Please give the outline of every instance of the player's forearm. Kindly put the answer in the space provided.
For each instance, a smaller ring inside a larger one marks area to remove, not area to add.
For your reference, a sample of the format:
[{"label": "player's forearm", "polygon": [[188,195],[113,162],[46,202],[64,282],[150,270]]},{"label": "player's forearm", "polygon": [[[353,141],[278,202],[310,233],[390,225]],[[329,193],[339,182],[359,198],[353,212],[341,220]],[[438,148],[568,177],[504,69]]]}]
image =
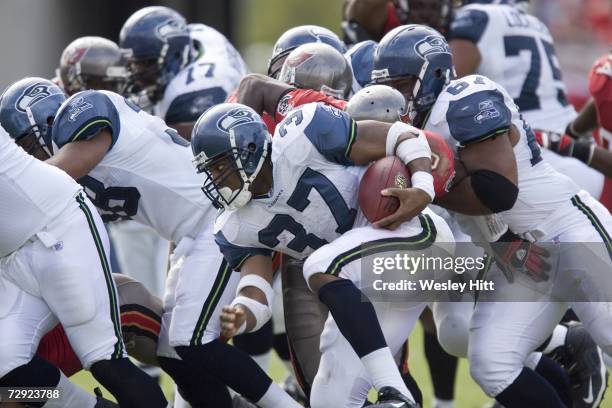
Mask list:
[{"label": "player's forearm", "polygon": [[575,137],[581,134],[592,131],[598,127],[597,114],[595,104],[592,97],[583,108],[575,119],[568,126],[568,134],[573,137]]},{"label": "player's forearm", "polygon": [[257,112],[261,114],[265,109],[265,99],[264,101],[265,94],[261,88],[256,86],[257,78],[257,74],[251,74],[244,77],[240,82],[237,94],[236,102],[249,106]]},{"label": "player's forearm", "polygon": [[612,151],[607,150],[599,147],[595,147],[591,161],[589,165],[603,174],[608,177],[612,177]]}]

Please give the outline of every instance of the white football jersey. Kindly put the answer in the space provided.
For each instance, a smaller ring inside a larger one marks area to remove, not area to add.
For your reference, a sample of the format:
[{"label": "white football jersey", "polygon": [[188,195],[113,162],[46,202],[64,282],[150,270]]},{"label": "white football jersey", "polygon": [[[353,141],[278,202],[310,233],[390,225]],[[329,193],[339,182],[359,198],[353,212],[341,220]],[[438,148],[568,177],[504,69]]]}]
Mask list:
[{"label": "white football jersey", "polygon": [[480,51],[481,61],[476,73],[487,77],[504,87],[515,101],[526,120],[535,129],[563,133],[567,125],[577,114],[566,98],[566,91],[555,52],[553,38],[545,25],[535,17],[508,5],[471,4],[458,9],[450,30],[449,39],[463,39],[475,43]]},{"label": "white football jersey", "polygon": [[75,198],[81,187],[64,172],[57,168],[44,163],[29,155],[13,141],[5,130],[0,127],[0,258],[15,251],[57,217]]},{"label": "white football jersey", "polygon": [[[348,155],[355,139],[356,125],[348,114],[333,107],[319,103],[309,103],[293,110],[276,128],[272,143],[273,187],[267,196],[254,198],[246,205],[236,210],[221,212],[215,224],[215,238],[227,261],[234,270],[239,270],[244,260],[253,255],[268,255],[274,250],[298,259],[304,259],[322,246],[333,241],[351,229],[369,224],[358,206],[358,195],[359,183],[366,167],[353,165]],[[423,227],[433,224],[431,212],[426,209],[423,214],[408,222]]]},{"label": "white football jersey", "polygon": [[192,39],[198,43],[201,49],[201,55],[193,62],[178,73],[167,86],[161,100],[154,108],[153,113],[163,119],[169,124],[195,122],[203,112],[210,107],[223,102],[229,94],[237,88],[242,77],[250,72],[248,68],[238,52],[225,36],[214,29],[203,24],[190,24],[188,28]]},{"label": "white football jersey", "polygon": [[471,75],[450,82],[441,92],[424,127],[443,136],[451,146],[459,147],[468,145],[506,131],[513,125],[519,131],[520,139],[513,149],[517,164],[519,193],[517,201],[511,210],[500,213],[504,222],[516,233],[523,233],[534,229],[543,220],[562,204],[567,203],[579,191],[579,187],[570,179],[555,170],[542,159],[540,150],[530,126],[522,118],[515,104],[504,88],[487,78],[479,75]]},{"label": "white football jersey", "polygon": [[133,219],[151,227],[162,237],[176,242],[186,235],[194,236],[206,223],[213,224],[216,211],[200,190],[204,178],[196,172],[192,164],[192,154],[188,143],[160,119],[145,112],[119,95],[106,91],[85,91],[74,95],[65,102],[58,112],[53,125],[53,143],[61,148],[64,144],[93,137],[101,128],[110,128],[113,140],[111,147],[99,164],[85,177],[79,180],[91,200],[98,208],[105,222],[127,219]]}]

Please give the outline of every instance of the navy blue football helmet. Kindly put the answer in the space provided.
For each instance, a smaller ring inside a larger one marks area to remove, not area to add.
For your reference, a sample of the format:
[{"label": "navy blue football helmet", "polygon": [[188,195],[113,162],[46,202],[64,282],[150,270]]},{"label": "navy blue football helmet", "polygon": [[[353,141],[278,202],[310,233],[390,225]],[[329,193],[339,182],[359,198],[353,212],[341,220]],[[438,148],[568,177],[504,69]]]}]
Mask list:
[{"label": "navy blue football helmet", "polygon": [[[194,157],[193,161],[198,173],[205,173],[207,177],[202,188],[203,192],[212,202],[216,208],[236,209],[246,205],[251,198],[250,185],[254,181],[271,149],[271,137],[263,120],[252,108],[236,103],[222,103],[207,110],[197,121],[192,132],[191,144]],[[233,173],[238,175],[239,186],[227,186],[223,185]]]},{"label": "navy blue football helmet", "polygon": [[[378,84],[384,84],[395,87],[403,93],[407,102],[407,112],[412,122],[416,118],[421,119],[430,110],[444,86],[455,76],[455,70],[453,65],[451,51],[444,37],[434,29],[420,25],[406,25],[395,28],[384,36],[376,49],[374,56],[374,69],[372,73],[372,82]],[[398,87],[398,82],[412,80],[411,88],[405,91]]]},{"label": "navy blue football helmet", "polygon": [[130,16],[121,28],[119,46],[129,51],[132,85],[128,93],[135,94],[145,91],[150,99],[154,102],[160,99],[166,86],[172,78],[192,61],[192,43],[186,21],[179,13],[169,8],[161,6],[151,6],[139,10]]},{"label": "navy blue football helmet", "polygon": [[347,51],[346,46],[335,33],[328,29],[320,26],[312,25],[304,25],[291,28],[283,33],[275,43],[272,54],[268,64],[268,76],[274,78],[278,78],[284,61],[290,52],[301,45],[309,43],[320,42],[328,44],[343,54]]},{"label": "navy blue football helmet", "polygon": [[35,77],[29,77],[18,81],[9,86],[0,97],[0,124],[18,144],[22,144],[26,138],[30,140],[27,151],[31,153],[35,147],[40,146],[50,157],[52,153],[51,123],[61,105],[66,99],[65,95],[60,88],[47,79]]}]

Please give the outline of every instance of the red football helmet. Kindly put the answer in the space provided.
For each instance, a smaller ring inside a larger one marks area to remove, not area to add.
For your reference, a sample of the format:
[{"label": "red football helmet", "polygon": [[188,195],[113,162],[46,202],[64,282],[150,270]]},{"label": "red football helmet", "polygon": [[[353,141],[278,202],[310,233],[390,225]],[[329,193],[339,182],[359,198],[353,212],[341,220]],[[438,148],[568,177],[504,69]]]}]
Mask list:
[{"label": "red football helmet", "polygon": [[432,153],[432,173],[434,180],[434,186],[436,197],[441,197],[448,192],[455,176],[455,166],[454,152],[442,136],[434,132],[425,129],[425,133]]},{"label": "red football helmet", "polygon": [[612,53],[608,53],[597,60],[593,65],[589,73],[589,77],[588,81],[589,91],[593,97],[597,111],[599,123],[605,129],[612,133]]}]

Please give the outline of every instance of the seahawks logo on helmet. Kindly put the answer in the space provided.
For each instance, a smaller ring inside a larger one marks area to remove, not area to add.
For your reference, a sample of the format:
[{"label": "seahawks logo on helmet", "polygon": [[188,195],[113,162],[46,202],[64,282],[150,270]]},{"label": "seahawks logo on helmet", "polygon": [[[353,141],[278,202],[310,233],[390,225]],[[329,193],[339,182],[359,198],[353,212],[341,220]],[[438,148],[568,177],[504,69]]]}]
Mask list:
[{"label": "seahawks logo on helmet", "polygon": [[185,34],[185,26],[183,22],[176,20],[171,19],[164,22],[157,26],[156,31],[158,36],[163,40],[167,39],[167,38],[176,36],[180,36]]},{"label": "seahawks logo on helmet", "polygon": [[244,109],[233,109],[220,118],[217,122],[217,127],[223,131],[226,132],[239,125],[256,121],[254,117],[252,112]]},{"label": "seahawks logo on helmet", "polygon": [[415,51],[424,59],[433,54],[442,53],[446,53],[450,54],[450,50],[448,45],[446,41],[441,36],[430,35],[415,44]]},{"label": "seahawks logo on helmet", "polygon": [[42,100],[50,96],[55,94],[59,94],[58,89],[54,89],[50,86],[45,84],[40,83],[36,83],[27,88],[17,100],[15,106],[19,111],[26,112],[26,108],[30,107]]}]

